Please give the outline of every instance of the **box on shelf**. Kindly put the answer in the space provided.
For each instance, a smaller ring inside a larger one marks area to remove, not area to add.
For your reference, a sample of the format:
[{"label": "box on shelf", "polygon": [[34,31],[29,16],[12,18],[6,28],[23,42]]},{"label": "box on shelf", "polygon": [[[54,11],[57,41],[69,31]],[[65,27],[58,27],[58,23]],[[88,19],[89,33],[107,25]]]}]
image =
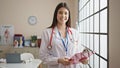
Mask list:
[{"label": "box on shelf", "polygon": [[15,48],[19,47],[23,47],[24,45],[24,36],[21,34],[14,34],[14,47],[17,47]]}]

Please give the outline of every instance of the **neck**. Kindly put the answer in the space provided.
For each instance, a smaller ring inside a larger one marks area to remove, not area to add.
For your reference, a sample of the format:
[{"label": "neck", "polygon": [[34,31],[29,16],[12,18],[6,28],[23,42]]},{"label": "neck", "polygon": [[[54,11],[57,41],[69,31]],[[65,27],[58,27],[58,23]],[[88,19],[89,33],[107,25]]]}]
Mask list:
[{"label": "neck", "polygon": [[61,31],[65,31],[66,29],[66,25],[57,25],[58,30]]},{"label": "neck", "polygon": [[61,36],[61,37],[65,38],[66,36],[66,25],[57,25],[58,31],[60,32]]},{"label": "neck", "polygon": [[66,24],[57,24],[57,28],[60,30],[66,30]]}]

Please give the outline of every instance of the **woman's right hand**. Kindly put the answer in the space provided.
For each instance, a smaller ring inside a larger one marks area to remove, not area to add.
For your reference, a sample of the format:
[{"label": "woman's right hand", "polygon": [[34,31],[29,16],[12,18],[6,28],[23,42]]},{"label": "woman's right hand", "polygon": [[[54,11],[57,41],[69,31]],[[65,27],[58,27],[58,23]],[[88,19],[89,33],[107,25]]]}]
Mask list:
[{"label": "woman's right hand", "polygon": [[58,58],[58,63],[60,63],[64,65],[70,65],[70,62],[68,58],[60,58],[59,60]]},{"label": "woman's right hand", "polygon": [[88,59],[84,59],[84,60],[79,61],[83,64],[88,64]]}]

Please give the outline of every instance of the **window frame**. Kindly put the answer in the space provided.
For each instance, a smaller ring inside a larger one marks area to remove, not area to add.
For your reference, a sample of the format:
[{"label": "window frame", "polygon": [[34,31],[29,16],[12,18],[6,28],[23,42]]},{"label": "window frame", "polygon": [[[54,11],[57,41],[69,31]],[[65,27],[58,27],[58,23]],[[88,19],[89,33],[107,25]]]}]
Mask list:
[{"label": "window frame", "polygon": [[[78,24],[77,25],[78,27],[77,28],[78,28],[78,31],[80,32],[81,35],[80,36],[81,36],[81,39],[82,41],[81,42],[82,42],[82,45],[84,45],[85,47],[87,47],[94,51],[95,50],[95,41],[94,40],[95,40],[95,35],[98,35],[99,41],[98,43],[99,43],[99,50],[98,53],[95,54],[95,55],[93,55],[93,57],[90,59],[91,62],[91,59],[92,59],[93,63],[91,63],[89,62],[89,64],[93,64],[91,66],[93,66],[93,68],[96,68],[94,67],[95,66],[95,60],[93,60],[95,58],[95,56],[98,56],[100,58],[98,59],[99,60],[99,68],[101,68],[101,64],[102,62],[101,62],[101,59],[107,62],[107,68],[109,68],[109,0],[106,0],[108,2],[106,3],[107,5],[106,6],[102,8],[100,7],[101,6],[100,1],[102,1],[102,0],[98,0],[99,1],[99,8],[98,8],[98,11],[95,11],[94,3],[95,3],[95,0],[78,0]],[[100,18],[100,12],[101,12],[107,9],[107,18],[106,18],[107,20],[106,20],[107,22],[106,23],[107,23],[107,27],[106,27],[107,32],[100,32],[101,26],[100,26],[101,24],[100,23],[101,23],[101,20],[100,20],[101,18]],[[102,47],[100,46],[101,43],[100,43],[101,42],[100,40],[102,35],[108,37],[106,38],[107,40],[106,40],[107,42],[106,42],[107,43],[106,46],[107,46],[107,54],[106,55],[107,55],[107,58],[105,58],[104,56],[101,55],[101,50],[100,47]],[[99,29],[98,29],[98,32],[94,32],[95,30],[97,28],[95,27],[95,21],[94,20],[95,19],[95,15],[98,14],[99,17],[99,25],[98,25]],[[93,32],[89,32],[92,31],[90,28],[92,28],[90,27],[90,18],[93,17]],[[93,1],[93,7],[92,8],[93,8],[93,11],[90,11],[91,9],[90,9],[90,2]],[[88,7],[87,10],[88,10],[88,8],[89,8],[89,12],[83,10],[85,10],[84,8],[86,7],[87,4],[89,4],[89,7],[87,6]],[[85,22],[88,22],[86,20],[89,20],[89,24],[85,25]],[[92,42],[90,42],[90,39],[92,39],[90,37],[93,36],[93,41]],[[90,44],[93,44],[93,46],[90,46]],[[90,14],[86,14],[86,12]],[[85,36],[87,36],[87,40]],[[90,12],[93,12],[93,14],[91,13]],[[86,68],[86,67],[83,67],[83,68]],[[82,1],[84,1],[83,3]],[[81,8],[80,6],[82,6]],[[82,27],[81,25],[83,25]],[[89,39],[89,41],[87,41]],[[86,27],[89,26],[89,27]],[[87,1],[85,2],[85,1]],[[85,4],[83,5],[83,4]],[[91,47],[93,47],[91,48]],[[81,3],[80,3],[81,2]],[[95,11],[95,12],[94,11]],[[81,13],[80,13],[81,12]],[[80,17],[81,16],[81,17]],[[93,58],[93,59],[92,58]]]}]

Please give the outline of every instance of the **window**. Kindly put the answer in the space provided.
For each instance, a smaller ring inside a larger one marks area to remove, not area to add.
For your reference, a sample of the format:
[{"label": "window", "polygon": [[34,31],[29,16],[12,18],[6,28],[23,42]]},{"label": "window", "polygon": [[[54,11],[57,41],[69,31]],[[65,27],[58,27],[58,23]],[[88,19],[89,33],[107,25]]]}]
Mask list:
[{"label": "window", "polygon": [[[78,25],[78,29],[80,33],[81,39],[80,37],[81,41],[81,44],[85,46],[86,47],[87,47],[96,52],[96,54],[95,54],[90,57],[90,61],[89,63],[92,68],[109,68],[109,61],[108,63],[109,58],[108,56],[109,52],[108,51],[109,46],[108,42],[109,42],[108,38],[109,40],[108,29],[109,31],[108,26],[108,0],[79,0],[78,5],[79,3],[79,14],[78,18],[79,17],[78,23],[77,27]],[[87,66],[83,66],[83,68],[90,68]]]}]

